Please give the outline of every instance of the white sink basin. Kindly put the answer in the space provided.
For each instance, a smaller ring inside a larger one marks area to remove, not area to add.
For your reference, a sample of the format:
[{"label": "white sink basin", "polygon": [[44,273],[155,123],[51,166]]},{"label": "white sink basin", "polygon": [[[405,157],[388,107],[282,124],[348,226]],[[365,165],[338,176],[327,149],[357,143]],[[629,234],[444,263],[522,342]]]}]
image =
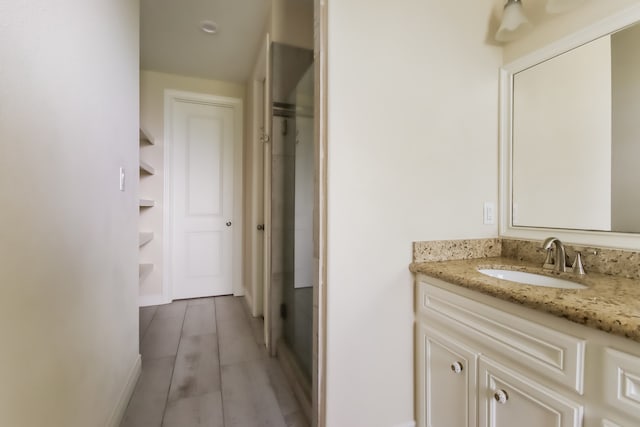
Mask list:
[{"label": "white sink basin", "polygon": [[549,276],[526,272],[500,269],[479,269],[478,271],[483,274],[492,277],[511,281],[528,285],[569,289],[585,289],[587,286],[571,281]]}]

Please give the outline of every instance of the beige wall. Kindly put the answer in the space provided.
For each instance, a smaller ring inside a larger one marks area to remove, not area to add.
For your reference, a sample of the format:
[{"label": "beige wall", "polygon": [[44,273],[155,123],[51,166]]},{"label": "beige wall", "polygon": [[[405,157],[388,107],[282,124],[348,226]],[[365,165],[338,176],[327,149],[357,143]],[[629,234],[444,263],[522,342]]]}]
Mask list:
[{"label": "beige wall", "polygon": [[[0,277],[2,288],[0,303],[0,334],[3,343],[0,353],[0,426],[41,427],[80,427],[109,425],[109,419],[117,425],[117,404],[126,405],[126,382],[133,380],[138,359],[137,254],[138,92],[138,0],[95,0],[90,2],[33,0],[26,2],[4,2],[0,8],[0,51],[3,55],[0,76]],[[118,189],[120,165],[127,173],[126,192]]]},{"label": "beige wall", "polygon": [[567,13],[552,16],[547,14],[545,21],[538,23],[526,37],[504,46],[504,63],[509,63],[528,53],[532,52],[573,33],[585,27],[626,8],[638,4],[640,0],[587,0],[583,5]]},{"label": "beige wall", "polygon": [[140,286],[141,304],[145,305],[169,302],[162,297],[163,263],[163,184],[164,176],[163,172],[164,162],[163,156],[164,124],[164,93],[166,89],[200,93],[245,99],[245,86],[240,84],[175,75],[145,70],[140,70],[140,123],[156,141],[155,145],[143,146],[141,150],[141,158],[154,166],[156,170],[156,175],[143,177],[140,183],[140,193],[142,197],[154,199],[156,203],[153,208],[142,210],[140,217],[140,229],[146,231],[155,231],[154,239],[142,248],[140,252],[140,261],[154,263],[154,270]]},{"label": "beige wall", "polygon": [[502,62],[502,49],[485,42],[494,0],[466,2],[428,2],[417,0],[372,3],[365,0],[331,1],[328,7],[328,162],[327,361],[327,426],[400,426],[414,419],[413,279],[408,270],[413,240],[495,237],[498,226],[482,224],[483,201],[497,201],[498,165],[497,123],[498,111],[498,69]]},{"label": "beige wall", "polygon": [[290,45],[309,49],[313,49],[314,32],[313,23],[313,2],[308,0],[272,0],[271,8],[270,21],[268,28],[272,41]]}]

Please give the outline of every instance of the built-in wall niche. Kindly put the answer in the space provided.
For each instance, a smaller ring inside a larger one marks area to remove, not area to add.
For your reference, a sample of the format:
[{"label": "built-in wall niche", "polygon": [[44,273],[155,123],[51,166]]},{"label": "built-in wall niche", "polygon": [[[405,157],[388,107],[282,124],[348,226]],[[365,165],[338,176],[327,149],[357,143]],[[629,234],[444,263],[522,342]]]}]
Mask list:
[{"label": "built-in wall niche", "polygon": [[[154,145],[156,140],[147,132],[141,128],[140,131],[140,158],[139,163],[140,175],[140,180],[147,179],[155,175],[156,169],[149,163],[142,159],[143,153],[142,147],[146,145]],[[138,238],[139,246],[141,250],[146,245],[154,239],[154,230],[140,230]],[[139,267],[139,280],[141,284],[154,269],[154,264],[149,262],[140,262]],[[155,203],[153,199],[141,196],[139,198],[139,206],[141,211],[154,207]]]},{"label": "built-in wall niche", "polygon": [[139,131],[139,136],[141,145],[145,144],[154,145],[155,145],[155,139],[151,136],[150,136],[149,132],[145,130],[141,127]]}]

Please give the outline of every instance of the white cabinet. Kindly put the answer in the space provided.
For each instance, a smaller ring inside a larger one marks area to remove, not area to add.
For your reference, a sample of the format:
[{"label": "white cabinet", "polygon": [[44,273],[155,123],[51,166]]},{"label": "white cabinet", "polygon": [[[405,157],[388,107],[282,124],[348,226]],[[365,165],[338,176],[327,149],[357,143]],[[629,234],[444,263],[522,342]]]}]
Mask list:
[{"label": "white cabinet", "polygon": [[506,364],[515,363],[525,366],[534,376],[544,378],[570,388],[581,394],[583,390],[585,347],[585,340],[553,328],[538,324],[520,316],[514,316],[501,310],[483,304],[429,283],[421,283],[417,292],[419,301],[417,309],[420,318],[438,322],[465,337],[463,341],[471,339],[477,341],[474,348],[479,352],[491,355],[497,360]]},{"label": "white cabinet", "polygon": [[565,427],[578,427],[582,425],[582,406],[548,387],[543,386],[530,378],[523,376],[499,363],[493,361],[488,358],[481,357],[479,363],[479,385],[478,389],[479,411],[478,427],[540,427],[544,426]]},{"label": "white cabinet", "polygon": [[418,386],[420,390],[419,395],[430,397],[419,401],[419,410],[422,418],[426,422],[420,425],[435,426],[475,426],[476,410],[476,398],[475,400],[477,355],[465,346],[434,331],[431,335],[425,326],[420,324],[417,329],[418,347]]},{"label": "white cabinet", "polygon": [[[514,359],[529,360],[518,352],[540,359],[544,353],[549,360],[557,360],[552,351],[540,351],[552,345],[548,341],[559,338],[555,331],[545,331],[538,326],[535,331],[537,338],[524,334],[513,326],[525,327],[520,319],[504,318],[504,314],[487,307],[483,311],[474,306],[475,302],[469,301],[438,288],[423,284],[419,292],[418,323],[416,327],[417,355],[417,376],[418,426],[423,427],[539,427],[543,426],[566,427],[577,427],[582,425],[582,406],[556,391],[554,385],[544,386],[538,378],[527,377],[518,373],[519,368]],[[559,366],[564,369],[575,370],[560,361]],[[582,341],[566,336],[567,340],[576,344]],[[569,375],[572,379],[570,386],[576,383],[575,375]],[[559,375],[560,381],[565,382],[566,375]],[[497,362],[491,356],[502,359]]]},{"label": "white cabinet", "polygon": [[604,395],[604,399],[607,404],[612,410],[631,416],[637,416],[640,420],[640,357],[635,356],[612,348],[606,348],[604,352],[604,376],[605,380],[603,389]]},{"label": "white cabinet", "polygon": [[416,293],[416,406],[418,427],[547,427],[640,427],[640,343],[570,322],[555,316],[529,309],[419,274]]}]

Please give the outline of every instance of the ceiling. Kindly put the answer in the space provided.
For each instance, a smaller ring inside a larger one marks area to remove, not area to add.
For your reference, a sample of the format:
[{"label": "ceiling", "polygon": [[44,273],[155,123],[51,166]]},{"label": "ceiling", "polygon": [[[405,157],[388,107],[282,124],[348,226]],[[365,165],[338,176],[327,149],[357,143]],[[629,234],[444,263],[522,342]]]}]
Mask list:
[{"label": "ceiling", "polygon": [[[242,83],[247,80],[252,69],[264,33],[270,0],[141,0],[140,22],[140,68],[144,69],[196,77]],[[218,26],[218,34],[210,35],[200,30],[200,24],[204,19],[216,22]]]}]

